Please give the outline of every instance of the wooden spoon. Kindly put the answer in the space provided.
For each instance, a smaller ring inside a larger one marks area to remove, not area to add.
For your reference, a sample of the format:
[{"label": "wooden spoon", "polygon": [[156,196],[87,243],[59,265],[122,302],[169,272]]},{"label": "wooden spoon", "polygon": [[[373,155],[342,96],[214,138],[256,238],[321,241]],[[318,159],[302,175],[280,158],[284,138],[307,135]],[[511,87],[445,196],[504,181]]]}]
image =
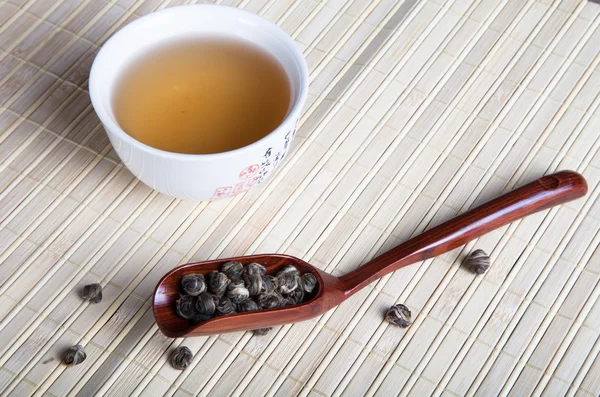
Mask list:
[{"label": "wooden spoon", "polygon": [[[175,337],[207,335],[269,327],[306,320],[320,315],[331,309],[367,285],[385,275],[402,267],[443,254],[491,231],[526,216],[575,199],[584,196],[587,191],[587,184],[582,175],[572,171],[562,171],[541,178],[493,200],[429,230],[370,261],[361,267],[341,277],[335,277],[295,257],[277,254],[266,254],[215,260],[182,265],[169,272],[161,279],[156,288],[153,301],[154,314],[159,328],[166,336]],[[219,269],[222,264],[233,260],[245,264],[256,262],[266,266],[268,275],[274,273],[285,264],[293,264],[303,273],[314,273],[319,283],[307,301],[298,305],[252,312],[240,313],[217,317],[196,325],[177,316],[174,309],[176,300],[180,297],[180,281],[184,275],[192,273],[206,273]]]}]

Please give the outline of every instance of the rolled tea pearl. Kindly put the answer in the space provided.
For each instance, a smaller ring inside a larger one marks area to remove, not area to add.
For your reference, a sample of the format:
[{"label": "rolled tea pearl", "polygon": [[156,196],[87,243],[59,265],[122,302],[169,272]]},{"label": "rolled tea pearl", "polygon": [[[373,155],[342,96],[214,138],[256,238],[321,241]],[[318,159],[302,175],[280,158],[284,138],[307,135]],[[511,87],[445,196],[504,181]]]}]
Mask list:
[{"label": "rolled tea pearl", "polygon": [[213,271],[207,274],[209,291],[218,296],[221,297],[225,295],[227,287],[229,283],[228,277],[224,273]]},{"label": "rolled tea pearl", "polygon": [[281,307],[283,302],[283,300],[281,296],[277,294],[273,293],[262,293],[256,298],[256,302],[261,309],[267,309]]},{"label": "rolled tea pearl", "polygon": [[235,261],[231,261],[224,263],[221,267],[221,272],[225,274],[231,279],[234,277],[240,277],[242,273],[243,269],[243,265],[239,262]]},{"label": "rolled tea pearl", "polygon": [[269,333],[272,329],[272,327],[267,327],[269,328],[261,328],[253,330],[254,335],[263,336]]},{"label": "rolled tea pearl", "polygon": [[211,294],[212,297],[215,305],[215,307],[219,304],[220,300],[223,297],[220,297],[214,294]]},{"label": "rolled tea pearl", "polygon": [[464,266],[472,272],[479,275],[485,273],[490,266],[490,257],[481,249],[476,249],[467,256],[463,262]]},{"label": "rolled tea pearl", "polygon": [[265,275],[266,273],[266,269],[264,266],[257,263],[250,263],[244,267],[244,273],[247,274],[256,274]]},{"label": "rolled tea pearl", "polygon": [[250,273],[243,276],[245,283],[246,287],[248,290],[250,295],[253,296],[259,295],[262,289],[263,281],[263,275],[259,274]]},{"label": "rolled tea pearl", "polygon": [[228,289],[228,290],[237,287],[245,287],[245,281],[240,277],[234,277],[229,280]]},{"label": "rolled tea pearl", "polygon": [[235,308],[234,304],[231,299],[227,297],[222,297],[216,307],[215,312],[216,315],[225,315],[235,313]]},{"label": "rolled tea pearl", "polygon": [[245,288],[245,281],[243,280],[243,276],[235,276],[231,278],[230,277],[228,287],[232,286],[230,285],[233,284],[239,286],[244,286]]},{"label": "rolled tea pearl", "polygon": [[205,315],[210,315],[214,314],[216,307],[215,300],[212,294],[206,292],[202,292],[197,298],[196,305],[196,310],[198,314]]},{"label": "rolled tea pearl", "polygon": [[81,363],[85,360],[87,356],[84,349],[82,345],[76,345],[68,348],[64,354],[63,361],[66,365],[70,366],[77,365]]},{"label": "rolled tea pearl", "polygon": [[238,311],[240,312],[244,312],[255,311],[259,309],[257,303],[252,300],[248,299],[238,304]]},{"label": "rolled tea pearl", "polygon": [[188,347],[184,346],[179,346],[171,353],[170,358],[170,362],[172,366],[176,369],[181,370],[185,370],[189,365],[193,359],[193,355],[191,351]]},{"label": "rolled tea pearl", "polygon": [[291,273],[285,273],[277,277],[279,291],[283,294],[287,294],[294,290],[298,287],[298,278],[295,274]]},{"label": "rolled tea pearl", "polygon": [[300,272],[299,271],[295,266],[291,265],[287,265],[277,272],[277,277],[279,277],[285,274],[292,274],[298,276],[300,276]]},{"label": "rolled tea pearl", "polygon": [[268,292],[266,293],[274,292],[277,286],[277,281],[276,277],[269,275],[264,275],[262,279],[262,286],[261,293],[263,293]]},{"label": "rolled tea pearl", "polygon": [[189,295],[193,296],[197,296],[206,290],[206,284],[203,274],[189,274],[182,277],[181,284],[183,290]]},{"label": "rolled tea pearl", "polygon": [[83,299],[92,303],[97,303],[101,302],[102,298],[102,286],[97,283],[84,286],[82,293],[82,297]]},{"label": "rolled tea pearl", "polygon": [[176,306],[175,308],[177,315],[185,319],[191,319],[196,313],[195,304],[196,306],[196,298],[188,295],[182,295],[176,302]]},{"label": "rolled tea pearl", "polygon": [[227,293],[227,297],[230,298],[233,303],[239,303],[249,298],[250,294],[248,289],[243,284],[233,284],[233,283],[229,285]]},{"label": "rolled tea pearl", "polygon": [[300,286],[305,292],[309,293],[313,291],[318,282],[317,278],[314,274],[310,273],[305,273],[299,278],[298,282]]},{"label": "rolled tea pearl", "polygon": [[397,304],[389,308],[385,317],[387,321],[402,328],[408,327],[411,323],[411,313],[409,309],[405,305],[401,304]]},{"label": "rolled tea pearl", "polygon": [[287,300],[292,304],[298,304],[303,302],[304,298],[304,290],[301,288],[297,288],[292,291],[286,295]]}]

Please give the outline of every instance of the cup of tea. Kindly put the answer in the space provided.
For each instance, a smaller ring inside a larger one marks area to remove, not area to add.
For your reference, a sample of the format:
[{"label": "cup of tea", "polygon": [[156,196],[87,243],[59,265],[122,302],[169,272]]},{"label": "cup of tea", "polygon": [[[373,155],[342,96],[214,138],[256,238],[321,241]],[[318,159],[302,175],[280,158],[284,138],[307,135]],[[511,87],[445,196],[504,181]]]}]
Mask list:
[{"label": "cup of tea", "polygon": [[118,155],[131,172],[144,183],[162,193],[182,199],[203,200],[223,198],[241,193],[263,182],[284,159],[291,145],[308,91],[308,72],[305,59],[291,37],[278,26],[255,14],[231,7],[212,5],[186,5],[165,9],[140,18],[119,30],[103,46],[94,60],[90,74],[89,89],[92,103]]}]

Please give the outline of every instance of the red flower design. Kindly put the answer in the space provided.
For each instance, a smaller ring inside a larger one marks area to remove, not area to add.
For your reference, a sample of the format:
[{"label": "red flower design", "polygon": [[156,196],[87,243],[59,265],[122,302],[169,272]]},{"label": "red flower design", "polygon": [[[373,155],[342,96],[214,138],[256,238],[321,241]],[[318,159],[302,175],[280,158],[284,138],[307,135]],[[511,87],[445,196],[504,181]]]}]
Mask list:
[{"label": "red flower design", "polygon": [[260,167],[258,164],[254,164],[250,166],[249,166],[241,171],[239,175],[240,179],[244,180],[248,179],[254,175],[259,171]]},{"label": "red flower design", "polygon": [[259,177],[255,177],[242,182],[241,182],[235,185],[233,192],[235,194],[242,192],[247,190],[255,184],[258,178]]},{"label": "red flower design", "polygon": [[232,189],[232,187],[230,186],[225,186],[227,187],[223,187],[217,188],[213,196],[213,198],[221,198],[225,197],[229,195]]}]

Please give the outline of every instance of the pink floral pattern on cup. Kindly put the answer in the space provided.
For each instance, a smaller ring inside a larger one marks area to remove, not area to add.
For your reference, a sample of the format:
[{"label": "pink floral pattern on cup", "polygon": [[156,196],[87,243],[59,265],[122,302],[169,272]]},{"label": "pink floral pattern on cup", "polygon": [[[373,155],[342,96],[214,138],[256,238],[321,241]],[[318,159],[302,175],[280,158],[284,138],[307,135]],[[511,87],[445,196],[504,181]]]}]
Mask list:
[{"label": "pink floral pattern on cup", "polygon": [[259,171],[260,167],[258,164],[254,164],[247,167],[240,172],[239,177],[240,179],[245,180],[250,178],[256,174]]},{"label": "pink floral pattern on cup", "polygon": [[221,187],[217,188],[212,198],[214,199],[219,198],[223,198],[227,197],[230,193],[232,189],[232,187],[231,186],[227,186],[225,187]]}]

